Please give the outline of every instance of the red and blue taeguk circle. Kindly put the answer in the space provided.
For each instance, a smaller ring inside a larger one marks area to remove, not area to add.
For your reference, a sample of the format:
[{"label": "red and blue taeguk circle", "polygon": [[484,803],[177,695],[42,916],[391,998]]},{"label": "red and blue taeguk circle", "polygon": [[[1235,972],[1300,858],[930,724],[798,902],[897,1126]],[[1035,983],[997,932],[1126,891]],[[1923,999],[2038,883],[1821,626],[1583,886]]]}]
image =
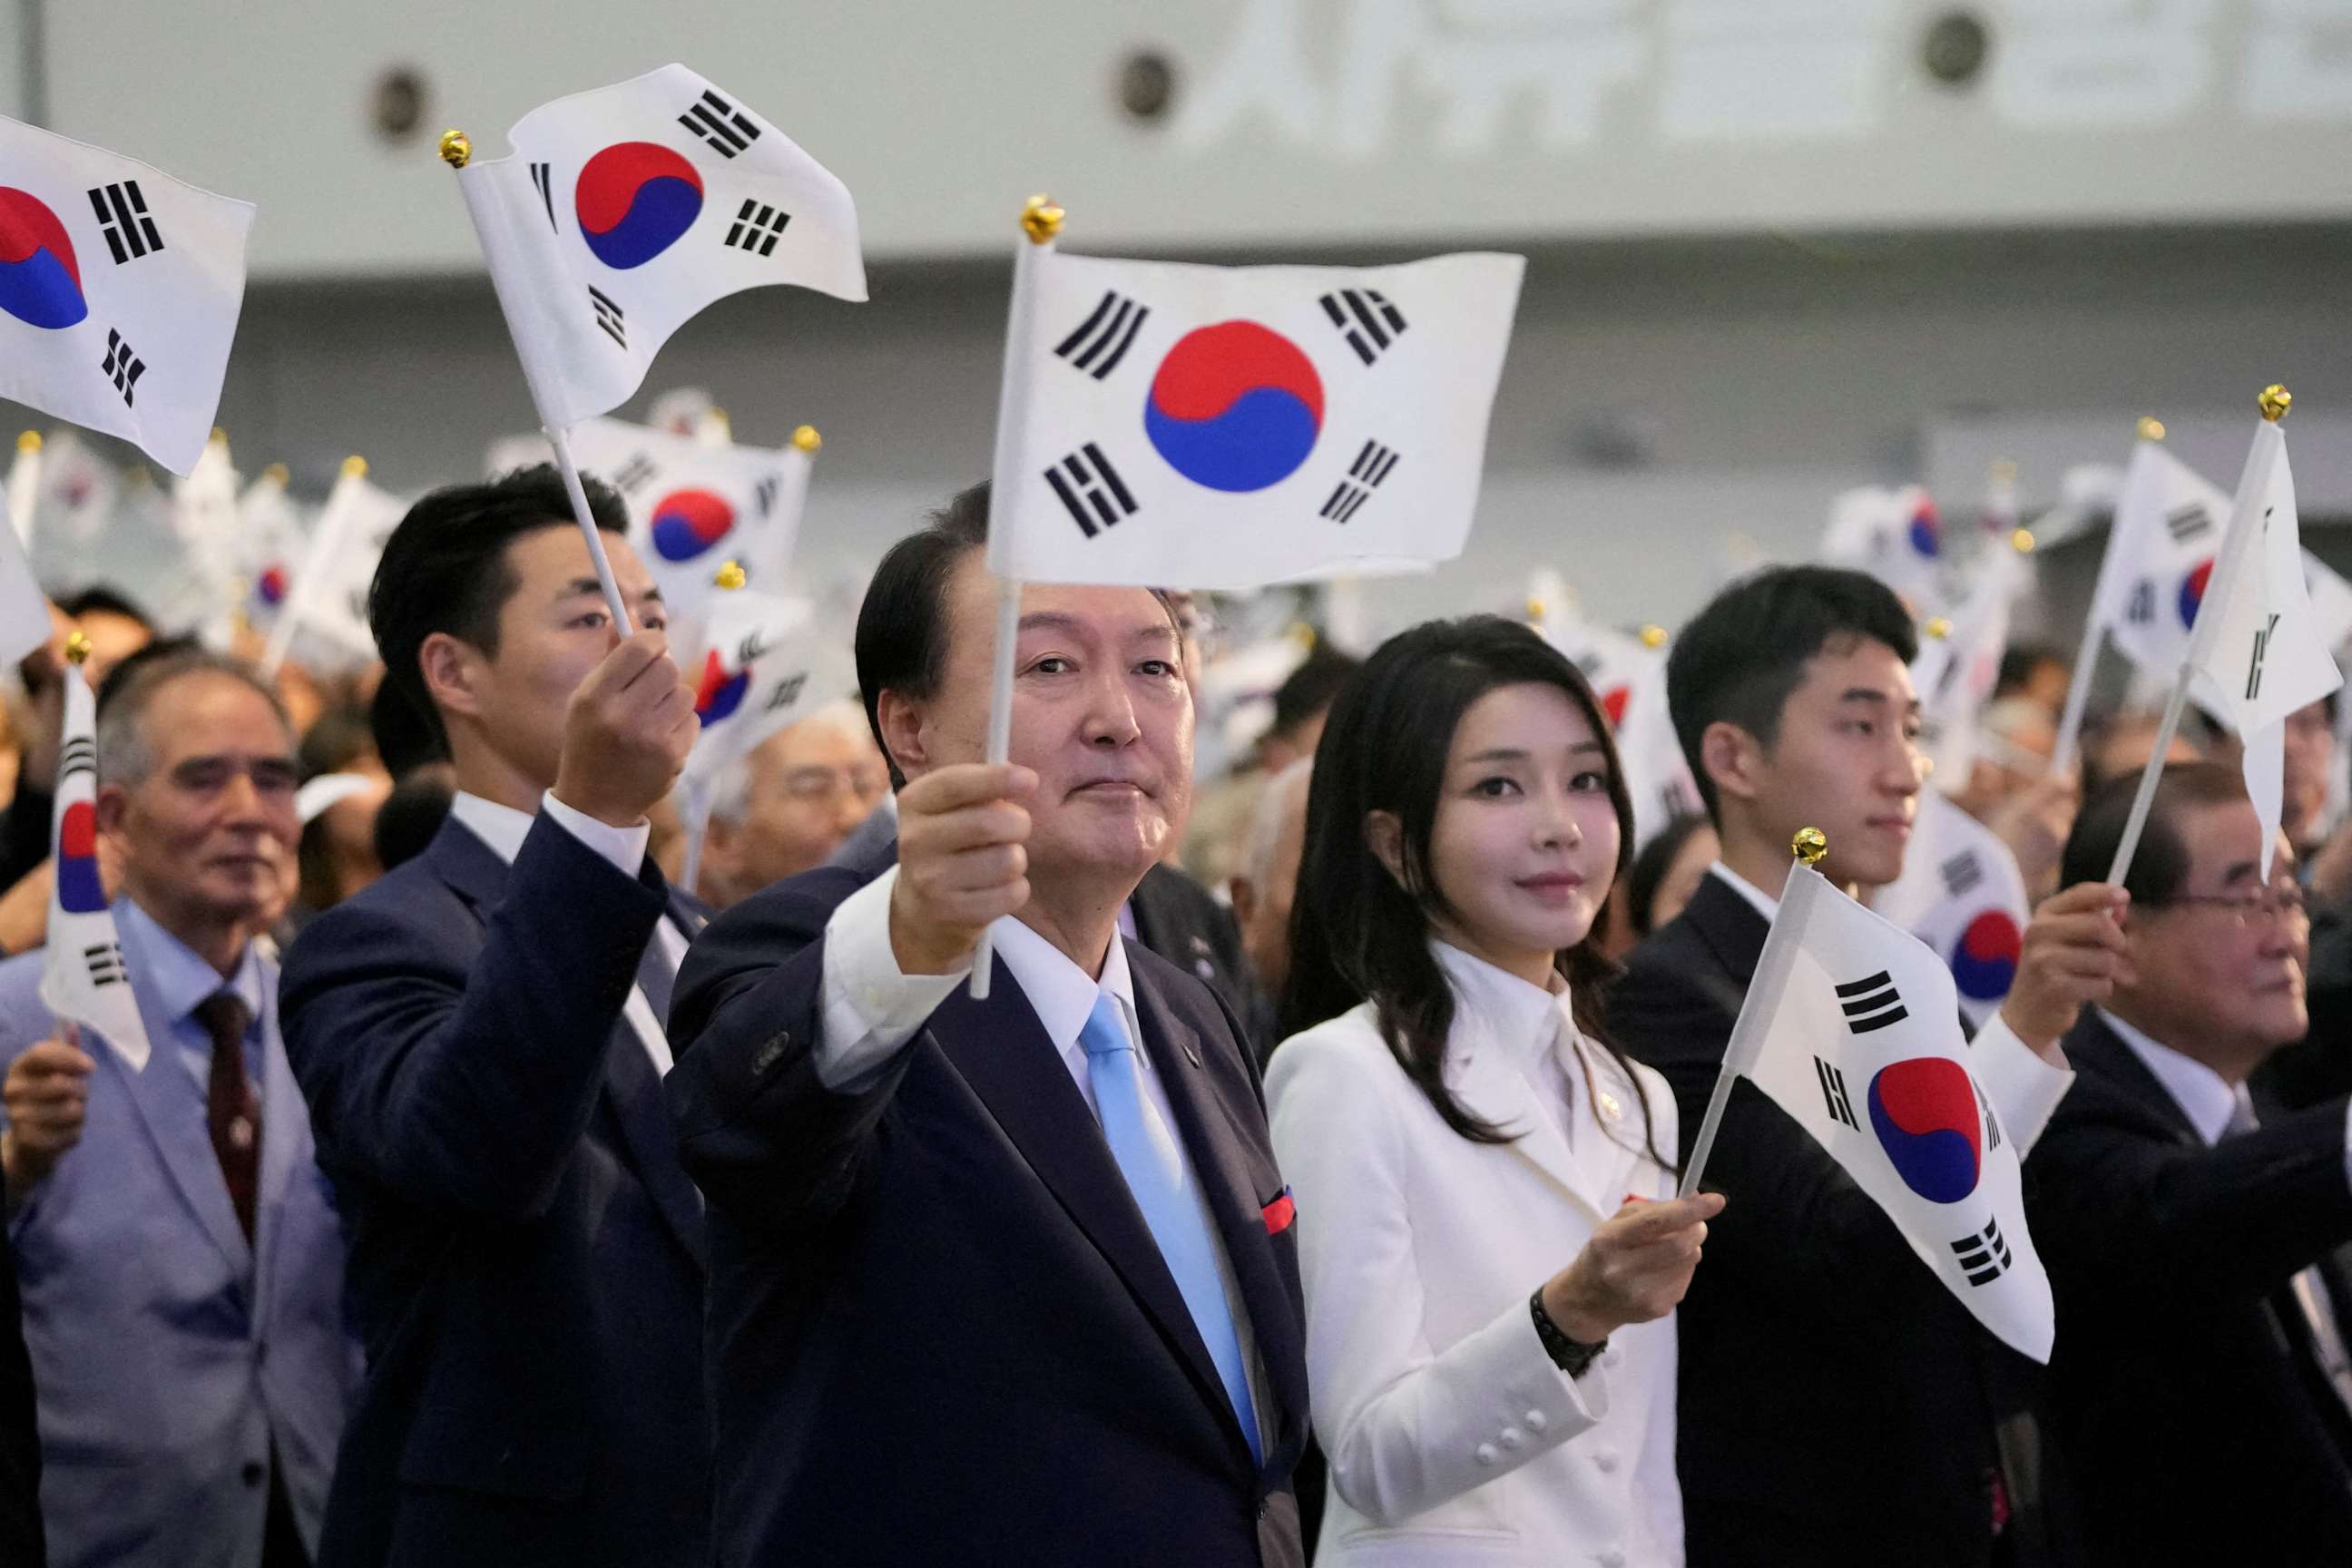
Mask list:
[{"label": "red and blue taeguk circle", "polygon": [[696,712],[706,728],[728,719],[740,708],[749,688],[751,672],[748,668],[730,675],[718,651],[714,649],[708,653],[697,691]]},{"label": "red and blue taeguk circle", "polygon": [[2013,917],[2002,910],[1989,910],[1976,915],[1964,929],[1948,956],[1958,991],[1973,1001],[1989,1002],[2006,997],[2014,982],[2021,951],[2021,933]]},{"label": "red and blue taeguk circle", "polygon": [[677,152],[655,143],[634,142],[610,145],[588,159],[576,182],[574,201],[583,237],[599,261],[614,269],[630,269],[649,262],[666,251],[686,233],[701,211],[704,193],[700,176],[690,163]]},{"label": "red and blue taeguk circle", "polygon": [[76,325],[89,315],[76,256],[63,224],[45,203],[22,189],[0,185],[0,310],[33,327],[54,331]]},{"label": "red and blue taeguk circle", "polygon": [[1144,426],[1156,450],[1180,474],[1205,487],[1225,492],[1248,492],[1268,488],[1293,474],[1313,452],[1325,414],[1323,386],[1310,358],[1288,339],[1256,322],[1235,320],[1197,329],[1179,340],[1162,360],[1154,376],[1145,407]]},{"label": "red and blue taeguk circle", "polygon": [[2179,590],[2177,606],[2183,627],[2192,626],[2206,591],[2214,563],[2209,558],[2198,565],[2184,577]]},{"label": "red and blue taeguk circle", "polygon": [[1967,1070],[1950,1058],[1929,1057],[1898,1061],[1880,1070],[1871,1082],[1867,1099],[1872,1127],[1901,1179],[1914,1193],[1933,1202],[1948,1205],[1962,1200],[1977,1188],[1981,1160],[1979,1107]]},{"label": "red and blue taeguk circle", "polygon": [[66,807],[58,826],[58,849],[55,885],[60,910],[68,914],[95,913],[108,907],[98,864],[94,806],[89,801],[79,801]]},{"label": "red and blue taeguk circle", "polygon": [[1938,557],[1940,551],[1940,518],[1931,500],[1921,499],[1914,511],[1908,524],[1907,538],[1911,548],[1918,555],[1928,558]]},{"label": "red and blue taeguk circle", "polygon": [[649,533],[656,554],[666,562],[687,563],[714,547],[730,534],[735,523],[735,508],[724,498],[708,489],[688,488],[664,496],[653,509]]}]

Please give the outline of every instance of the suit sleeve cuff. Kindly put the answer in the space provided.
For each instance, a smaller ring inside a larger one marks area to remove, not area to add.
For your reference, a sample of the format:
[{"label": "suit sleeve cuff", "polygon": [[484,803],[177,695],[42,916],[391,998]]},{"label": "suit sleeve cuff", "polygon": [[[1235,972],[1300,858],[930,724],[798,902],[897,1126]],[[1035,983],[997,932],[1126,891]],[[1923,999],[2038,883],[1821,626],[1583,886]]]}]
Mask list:
[{"label": "suit sleeve cuff", "polygon": [[1985,1092],[2011,1135],[2021,1160],[2033,1146],[2077,1076],[2071,1068],[2054,1067],[2024,1043],[1998,1014],[1974,1037],[1971,1065]]},{"label": "suit sleeve cuff", "polygon": [[824,1020],[814,1057],[817,1077],[829,1089],[852,1093],[881,1070],[914,1037],[933,1012],[970,976],[969,965],[946,974],[905,975],[898,963],[889,936],[889,910],[898,871],[895,866],[841,902],[826,923],[824,951]]},{"label": "suit sleeve cuff", "polygon": [[604,858],[633,880],[639,875],[650,839],[650,822],[642,821],[632,827],[615,827],[559,801],[551,789],[542,795],[541,811],[582,843]]}]

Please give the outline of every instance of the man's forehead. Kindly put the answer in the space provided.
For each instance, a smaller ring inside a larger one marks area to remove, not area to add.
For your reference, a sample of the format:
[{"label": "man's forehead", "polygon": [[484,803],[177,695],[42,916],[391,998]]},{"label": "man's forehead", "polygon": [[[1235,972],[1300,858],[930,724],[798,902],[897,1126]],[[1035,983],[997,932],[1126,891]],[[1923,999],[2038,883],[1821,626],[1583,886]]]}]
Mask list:
[{"label": "man's forehead", "polygon": [[240,679],[216,670],[198,670],[171,678],[152,690],[139,716],[149,742],[175,759],[191,754],[251,755],[291,758],[294,750],[292,738],[268,700]]},{"label": "man's forehead", "polygon": [[[2259,869],[2262,830],[2258,816],[2250,800],[2205,802],[2196,805],[2177,823],[2178,831],[2188,847],[2192,872],[2217,879],[2243,866]],[[2292,871],[2292,858],[2283,850],[2273,874]]]},{"label": "man's forehead", "polygon": [[1842,698],[1851,690],[1872,691],[1906,702],[1914,699],[1915,689],[1908,667],[1892,647],[1874,638],[1850,633],[1831,637],[1807,662],[1803,669],[1806,687],[1826,689],[1832,698]]}]

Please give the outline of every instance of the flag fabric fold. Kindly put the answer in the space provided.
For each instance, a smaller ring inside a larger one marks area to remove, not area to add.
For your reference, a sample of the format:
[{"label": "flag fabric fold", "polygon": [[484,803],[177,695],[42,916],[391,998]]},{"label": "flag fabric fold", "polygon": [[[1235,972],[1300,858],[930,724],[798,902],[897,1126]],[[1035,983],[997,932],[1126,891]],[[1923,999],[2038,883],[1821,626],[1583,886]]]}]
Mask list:
[{"label": "flag fabric fold", "polygon": [[384,492],[367,479],[364,462],[348,459],[320,513],[273,624],[262,658],[263,668],[274,672],[300,637],[311,639],[320,654],[342,662],[363,663],[377,656],[368,615],[368,594],[386,541],[406,513],[406,503]]},{"label": "flag fabric fold", "polygon": [[1954,978],[1962,1012],[1979,1027],[1994,1016],[2014,983],[2031,910],[2029,894],[2012,852],[1993,832],[1937,790],[1924,791],[1901,877],[1877,892],[1871,907],[1885,919],[1910,932],[1943,960]]},{"label": "flag fabric fold", "polygon": [[53,879],[39,995],[57,1018],[95,1029],[134,1071],[143,1069],[150,1048],[100,868],[95,809],[96,778],[95,702],[79,664],[68,665],[58,777],[54,801],[52,862]]}]

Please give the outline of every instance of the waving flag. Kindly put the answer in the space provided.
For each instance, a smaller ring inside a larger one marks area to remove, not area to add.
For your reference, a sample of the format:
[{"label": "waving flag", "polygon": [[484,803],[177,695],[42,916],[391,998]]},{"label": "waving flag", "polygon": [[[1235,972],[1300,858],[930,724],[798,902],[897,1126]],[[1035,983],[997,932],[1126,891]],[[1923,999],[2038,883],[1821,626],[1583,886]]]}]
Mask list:
[{"label": "waving flag", "polygon": [[458,176],[541,420],[558,427],[611,409],[636,391],[661,344],[685,321],[721,297],[764,284],[792,284],[857,301],[866,297],[856,214],[849,193],[831,174],[733,95],[675,63],[628,81],[558,100],[531,111],[511,129],[512,156],[466,164]]},{"label": "waving flag", "polygon": [[1525,264],[1517,256],[1461,254],[1390,268],[1223,268],[1043,254],[1024,258],[1013,310],[994,479],[989,563],[1002,576],[1029,581],[1226,588],[1450,560],[1464,548],[1475,511],[1488,422]]},{"label": "waving flag", "polygon": [[2021,1353],[2046,1363],[2053,1339],[2053,1296],[2021,1209],[2019,1151],[1970,1069],[1952,976],[1937,955],[1801,865],[1792,869],[1725,1058],[1724,1077],[1747,1076],[1815,1139],[1885,1212],[1920,1259],[1985,1327]]},{"label": "waving flag", "polygon": [[1922,707],[1922,746],[1938,776],[1955,783],[1965,778],[1976,757],[1978,721],[1998,680],[2000,661],[2007,646],[2013,603],[2031,584],[2027,553],[2032,538],[2012,532],[1984,543],[1966,593],[1948,618],[1932,622],[1911,669]]},{"label": "waving flag", "polygon": [[2031,910],[2029,895],[2012,853],[1993,833],[1937,790],[1924,791],[1901,877],[1877,892],[1872,908],[1885,920],[1909,931],[1946,962],[1958,993],[1960,1009],[1979,1026],[1995,1015],[2014,983]]},{"label": "waving flag", "polygon": [[1916,615],[1939,613],[1946,600],[1941,576],[1946,557],[1942,523],[1935,504],[1924,488],[1911,485],[1895,488],[1859,487],[1835,498],[1820,549],[1824,563],[1864,572],[1880,579],[1908,602]]},{"label": "waving flag", "polygon": [[236,567],[241,553],[237,474],[224,433],[215,429],[189,475],[173,481],[170,514],[173,533],[180,548],[181,566],[161,611],[168,623],[196,626],[209,646],[228,647],[241,595]]},{"label": "waving flag", "polygon": [[96,790],[95,702],[78,658],[70,659],[67,674],[58,779],[55,796],[52,852],[53,881],[39,996],[58,1018],[98,1030],[134,1071],[144,1068],[150,1048],[100,873],[94,801]]},{"label": "waving flag", "polygon": [[811,608],[805,602],[746,589],[721,594],[710,612],[704,648],[688,669],[702,728],[681,773],[681,784],[690,790],[710,785],[723,770],[844,686],[824,668],[818,642],[811,637]]},{"label": "waving flag", "polygon": [[213,426],[244,288],[245,247],[254,207],[184,184],[147,165],[0,116],[0,395],[135,443],[173,473],[186,475],[195,465]]},{"label": "waving flag", "polygon": [[289,595],[294,574],[307,548],[300,513],[287,490],[290,476],[284,465],[272,465],[237,498],[235,571],[243,589],[243,613],[249,626],[266,634],[274,626]]},{"label": "waving flag", "polygon": [[2117,502],[2094,596],[2093,613],[2116,646],[2139,669],[2169,681],[2188,654],[2190,634],[2207,590],[2231,510],[2231,498],[2176,458],[2158,440],[2142,439],[2135,447]]},{"label": "waving flag", "polygon": [[265,672],[275,673],[299,635],[314,638],[323,652],[346,663],[365,663],[377,656],[367,612],[368,593],[386,541],[405,514],[406,503],[383,492],[366,479],[367,466],[362,458],[348,458],[315,523],[306,551],[293,574],[287,599],[272,627],[261,661]]},{"label": "waving flag", "polygon": [[1614,736],[1634,813],[1634,838],[1637,850],[1681,816],[1697,813],[1704,809],[1673,727],[1665,680],[1665,633],[1654,626],[1636,637],[1587,621],[1571,606],[1555,615],[1547,608],[1537,628],[1582,670],[1599,698]]},{"label": "waving flag", "polygon": [[47,600],[39,585],[26,550],[12,529],[0,526],[0,668],[11,668],[47,642],[52,630]]},{"label": "waving flag", "polygon": [[42,439],[37,432],[28,430],[20,434],[5,489],[6,518],[21,546],[29,552],[40,496],[42,461],[41,458]]}]

